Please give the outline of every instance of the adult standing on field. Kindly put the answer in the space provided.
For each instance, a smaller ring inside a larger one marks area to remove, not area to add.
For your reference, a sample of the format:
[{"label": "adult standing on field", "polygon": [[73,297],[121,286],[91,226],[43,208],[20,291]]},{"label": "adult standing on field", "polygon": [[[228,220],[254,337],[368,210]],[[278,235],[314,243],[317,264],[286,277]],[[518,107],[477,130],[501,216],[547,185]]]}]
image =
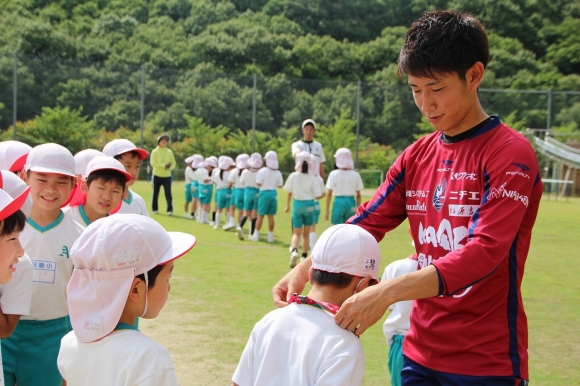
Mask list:
[{"label": "adult standing on field", "polygon": [[305,151],[317,157],[319,162],[319,166],[320,170],[319,174],[324,181],[326,177],[324,167],[324,163],[326,160],[321,143],[314,141],[314,136],[316,129],[316,123],[311,119],[306,119],[302,124],[301,129],[303,134],[303,138],[297,141],[292,143],[291,148],[293,158],[296,158],[301,151]]},{"label": "adult standing on field", "polygon": [[170,138],[169,134],[162,134],[157,139],[158,146],[151,151],[150,162],[151,166],[153,169],[153,185],[152,210],[154,214],[158,214],[158,198],[161,186],[163,186],[167,205],[167,213],[170,217],[173,213],[171,185],[172,181],[172,172],[176,167],[176,161],[173,153],[171,149],[167,148]]},{"label": "adult standing on field", "polygon": [[[437,131],[411,144],[397,159],[371,200],[363,204],[348,222],[363,227],[378,240],[408,218],[418,257],[418,271],[384,281],[347,300],[335,316],[335,322],[359,336],[380,319],[391,304],[405,300],[414,300],[410,326],[403,345],[404,363],[401,375],[403,385],[528,385],[528,339],[527,322],[521,295],[521,282],[543,187],[535,154],[526,138],[483,110],[477,94],[489,59],[489,44],[484,28],[474,16],[456,12],[437,11],[426,13],[411,25],[398,59],[398,74],[407,76],[417,106]],[[289,273],[273,289],[274,302],[280,306],[285,305],[289,295],[303,290],[311,263],[309,257]]]}]

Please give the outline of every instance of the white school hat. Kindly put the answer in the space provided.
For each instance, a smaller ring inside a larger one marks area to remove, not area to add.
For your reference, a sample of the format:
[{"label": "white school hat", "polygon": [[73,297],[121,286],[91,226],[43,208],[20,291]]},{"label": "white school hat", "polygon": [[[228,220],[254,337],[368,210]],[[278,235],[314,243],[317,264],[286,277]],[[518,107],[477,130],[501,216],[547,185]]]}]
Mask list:
[{"label": "white school hat", "polygon": [[216,160],[215,157],[209,157],[205,159],[206,166],[211,166],[215,168],[219,167],[218,166],[217,158]]},{"label": "white school hat", "polygon": [[192,168],[197,169],[203,167],[200,165],[204,162],[204,158],[202,155],[198,154],[195,154],[191,157],[193,157],[193,163]]},{"label": "white school hat", "polygon": [[295,162],[295,171],[300,172],[302,168],[303,162],[306,161],[308,165],[309,172],[312,168],[311,158],[311,154],[309,152],[305,151],[301,151],[296,155]]},{"label": "white school hat", "polygon": [[105,156],[104,153],[94,149],[87,149],[80,151],[74,155],[75,165],[75,175],[84,175],[87,168],[88,163],[94,158],[98,156]]},{"label": "white school hat", "polygon": [[103,153],[108,156],[114,157],[128,152],[134,151],[139,155],[139,159],[142,160],[146,159],[148,156],[148,152],[145,150],[137,147],[134,143],[129,140],[125,139],[115,139],[106,144],[103,149]]},{"label": "white school hat", "polygon": [[263,163],[261,155],[258,153],[256,152],[252,154],[251,155],[247,163],[247,166],[250,168],[257,169],[261,168]]},{"label": "white school hat", "polygon": [[339,224],[331,227],[323,232],[313,248],[311,257],[312,263],[312,268],[334,273],[346,273],[354,276],[365,277],[370,274],[373,279],[378,280],[379,276],[380,254],[380,250],[377,241],[371,234],[361,227],[350,224]]},{"label": "white school hat", "polygon": [[100,170],[112,170],[116,171],[120,173],[124,176],[126,183],[132,180],[131,174],[127,172],[122,164],[117,160],[109,156],[103,155],[95,157],[91,160],[87,166],[83,179],[87,179],[91,173]]},{"label": "white school hat", "polygon": [[339,168],[344,169],[354,169],[354,164],[352,158],[352,152],[347,148],[339,148],[334,155],[335,159],[336,166]]},{"label": "white school hat", "polygon": [[75,177],[75,164],[74,157],[68,149],[56,143],[45,143],[34,147],[28,155],[24,168],[25,171],[30,171],[44,173],[58,174]]},{"label": "white school hat", "polygon": [[7,170],[14,172],[22,170],[26,161],[27,156],[33,148],[26,144],[19,141],[10,140],[1,142],[0,143],[0,170]]},{"label": "white school hat", "polygon": [[7,193],[14,199],[16,199],[26,191],[28,192],[24,195],[25,197],[20,209],[27,217],[30,215],[32,204],[32,199],[29,193],[30,190],[26,183],[12,172],[7,170],[0,170],[0,189]]},{"label": "white school hat", "polygon": [[311,124],[314,128],[315,129],[316,129],[316,125],[314,121],[315,120],[309,119],[307,119],[303,121],[301,128],[303,129],[306,125]]},{"label": "white school hat", "polygon": [[192,163],[194,161],[194,157],[192,156],[188,156],[190,157],[185,158],[184,162],[188,165]]},{"label": "white school hat", "polygon": [[169,142],[171,141],[171,138],[169,134],[164,133],[157,137],[157,143],[159,143],[161,139],[165,139],[164,138]]},{"label": "white school hat", "polygon": [[244,169],[247,167],[248,161],[250,157],[248,154],[242,153],[243,154],[239,154],[236,158],[235,165],[236,163],[236,168],[240,169]]},{"label": "white school hat", "polygon": [[266,162],[265,162],[267,167],[271,169],[278,169],[279,165],[277,157],[277,153],[274,151],[270,150],[265,154],[264,158]]},{"label": "white school hat", "polygon": [[235,163],[233,159],[231,157],[227,156],[223,156],[221,157],[220,157],[218,165],[220,170],[228,170],[231,166],[235,165]]},{"label": "white school hat", "polygon": [[158,223],[149,217],[136,214],[116,214],[98,220],[90,224],[74,243],[70,251],[70,256],[75,267],[67,287],[67,300],[71,322],[77,339],[83,342],[92,342],[100,339],[112,332],[118,323],[124,308],[134,278],[149,271],[156,266],[165,264],[187,253],[196,244],[196,238],[190,234],[179,232],[168,232]]}]

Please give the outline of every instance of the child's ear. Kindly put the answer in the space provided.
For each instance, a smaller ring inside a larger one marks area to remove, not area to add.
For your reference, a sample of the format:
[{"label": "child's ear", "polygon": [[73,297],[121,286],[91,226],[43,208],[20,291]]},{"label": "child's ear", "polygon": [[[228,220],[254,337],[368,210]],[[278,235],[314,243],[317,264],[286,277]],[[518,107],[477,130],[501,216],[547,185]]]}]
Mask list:
[{"label": "child's ear", "polygon": [[24,169],[19,172],[19,176],[28,186],[28,175],[24,170]]},{"label": "child's ear", "polygon": [[140,288],[144,283],[141,279],[136,277],[133,281],[131,287],[128,297],[128,300],[135,301],[133,302],[138,302],[140,298],[142,290]]},{"label": "child's ear", "polygon": [[[82,193],[86,195],[88,192],[88,185],[86,180],[82,180],[80,183],[80,189]],[[74,182],[73,184],[73,189],[74,187]]]}]

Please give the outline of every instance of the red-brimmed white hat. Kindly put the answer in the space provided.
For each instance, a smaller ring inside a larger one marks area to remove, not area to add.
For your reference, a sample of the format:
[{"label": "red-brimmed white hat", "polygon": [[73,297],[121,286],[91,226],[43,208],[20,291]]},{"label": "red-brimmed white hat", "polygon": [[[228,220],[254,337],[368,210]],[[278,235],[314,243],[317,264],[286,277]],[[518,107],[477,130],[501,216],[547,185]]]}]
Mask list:
[{"label": "red-brimmed white hat", "polygon": [[144,274],[156,266],[165,264],[182,256],[194,247],[197,238],[189,234],[180,232],[168,232],[158,223],[149,217],[136,214],[116,214],[98,220],[90,224],[72,246],[70,256],[75,267],[67,287],[67,300],[71,322],[77,339],[82,342],[92,342],[100,339],[112,332],[120,319],[134,278],[140,274]]},{"label": "red-brimmed white hat", "polygon": [[374,279],[378,280],[379,276],[380,256],[380,250],[376,239],[367,231],[360,226],[349,224],[339,224],[331,227],[323,232],[313,248],[311,257],[312,263],[312,268],[334,273],[346,273],[354,276],[365,277],[369,275]]},{"label": "red-brimmed white hat", "polygon": [[[0,188],[10,195],[14,199],[19,198],[25,191],[29,192],[29,188],[24,181],[17,176],[13,172],[6,170],[0,170]],[[29,193],[27,193],[23,203],[20,209],[28,218],[32,207],[32,198]]]},{"label": "red-brimmed white hat", "polygon": [[0,189],[0,221],[4,220],[21,209],[22,206],[27,199],[30,188],[31,187],[27,187],[22,193],[15,198],[2,189]]},{"label": "red-brimmed white hat", "polygon": [[125,139],[115,139],[106,144],[103,149],[103,153],[108,156],[114,157],[128,152],[134,151],[139,155],[139,159],[142,160],[146,159],[148,156],[148,152],[141,148],[139,148],[129,140]]},{"label": "red-brimmed white hat", "polygon": [[75,174],[82,176],[84,175],[88,164],[92,159],[98,156],[105,156],[105,154],[100,151],[93,149],[87,149],[80,151],[74,155],[75,165]]},{"label": "red-brimmed white hat", "polygon": [[28,155],[32,149],[32,147],[19,141],[11,140],[0,142],[0,170],[8,170],[12,172],[23,170]]},{"label": "red-brimmed white hat", "polygon": [[83,179],[87,179],[90,174],[96,171],[101,170],[112,170],[116,171],[120,173],[124,176],[126,183],[132,180],[131,174],[127,172],[122,164],[117,160],[109,156],[103,155],[95,157],[88,163]]},{"label": "red-brimmed white hat", "polygon": [[45,143],[34,147],[28,155],[24,168],[25,171],[31,171],[41,173],[58,174],[75,177],[75,164],[74,157],[68,149],[56,143]]}]

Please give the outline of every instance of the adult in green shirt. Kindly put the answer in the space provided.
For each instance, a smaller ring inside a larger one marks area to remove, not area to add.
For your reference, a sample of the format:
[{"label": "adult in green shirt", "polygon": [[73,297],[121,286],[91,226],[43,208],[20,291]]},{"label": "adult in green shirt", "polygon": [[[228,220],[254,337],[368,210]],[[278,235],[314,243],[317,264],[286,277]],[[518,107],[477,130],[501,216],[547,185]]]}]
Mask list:
[{"label": "adult in green shirt", "polygon": [[172,150],[168,149],[167,146],[170,140],[170,136],[167,134],[162,134],[157,139],[158,146],[151,152],[150,159],[150,163],[153,170],[153,186],[152,211],[154,214],[158,214],[158,198],[161,186],[163,186],[167,203],[167,214],[171,217],[173,211],[171,187],[172,177],[171,178],[172,172],[176,167],[176,161]]}]

